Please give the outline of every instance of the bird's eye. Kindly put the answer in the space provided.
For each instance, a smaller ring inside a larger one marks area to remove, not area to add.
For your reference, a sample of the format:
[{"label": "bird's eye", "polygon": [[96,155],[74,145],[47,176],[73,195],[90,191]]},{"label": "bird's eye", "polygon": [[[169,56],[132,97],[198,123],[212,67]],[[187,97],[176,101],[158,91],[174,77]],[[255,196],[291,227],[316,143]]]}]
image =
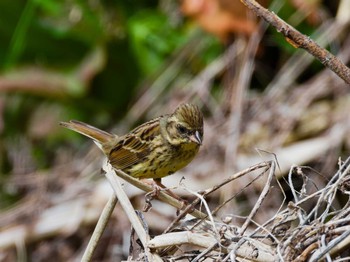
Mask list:
[{"label": "bird's eye", "polygon": [[180,125],[177,125],[177,128],[180,133],[183,134],[187,132],[187,130],[184,126]]}]

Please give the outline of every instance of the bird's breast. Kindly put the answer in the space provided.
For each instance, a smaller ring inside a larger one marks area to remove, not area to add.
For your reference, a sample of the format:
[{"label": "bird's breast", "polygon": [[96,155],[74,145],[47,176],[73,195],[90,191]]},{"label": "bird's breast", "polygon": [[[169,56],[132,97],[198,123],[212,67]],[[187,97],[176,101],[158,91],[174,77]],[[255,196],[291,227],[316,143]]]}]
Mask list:
[{"label": "bird's breast", "polygon": [[199,146],[168,146],[154,148],[152,152],[148,155],[144,163],[141,163],[130,168],[127,173],[128,173],[134,177],[141,178],[161,178],[172,174],[189,164],[198,152]]}]

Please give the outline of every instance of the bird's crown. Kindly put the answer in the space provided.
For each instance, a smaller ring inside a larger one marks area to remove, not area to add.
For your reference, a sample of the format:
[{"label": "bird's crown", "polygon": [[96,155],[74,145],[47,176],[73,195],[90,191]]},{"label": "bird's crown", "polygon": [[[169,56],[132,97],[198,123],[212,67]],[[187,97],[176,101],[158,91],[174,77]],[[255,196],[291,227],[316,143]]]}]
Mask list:
[{"label": "bird's crown", "polygon": [[203,116],[198,106],[191,104],[182,104],[177,108],[173,114],[177,119],[180,123],[186,124],[187,127],[193,129],[199,130],[203,128]]}]

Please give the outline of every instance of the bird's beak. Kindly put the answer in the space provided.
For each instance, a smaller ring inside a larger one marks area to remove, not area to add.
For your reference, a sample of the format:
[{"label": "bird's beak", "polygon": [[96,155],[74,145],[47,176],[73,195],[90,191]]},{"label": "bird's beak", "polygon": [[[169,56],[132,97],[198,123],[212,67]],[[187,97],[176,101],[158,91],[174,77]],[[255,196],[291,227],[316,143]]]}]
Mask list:
[{"label": "bird's beak", "polygon": [[191,141],[200,145],[202,145],[202,139],[200,133],[198,131],[194,131],[196,132],[189,137]]}]

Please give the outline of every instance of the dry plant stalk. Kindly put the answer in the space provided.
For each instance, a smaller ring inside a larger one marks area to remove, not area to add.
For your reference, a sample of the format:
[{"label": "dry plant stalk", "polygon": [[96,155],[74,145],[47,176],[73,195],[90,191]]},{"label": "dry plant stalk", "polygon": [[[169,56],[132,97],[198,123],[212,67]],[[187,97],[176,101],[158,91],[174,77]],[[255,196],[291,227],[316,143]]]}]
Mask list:
[{"label": "dry plant stalk", "polygon": [[[182,221],[182,226],[173,230],[186,229],[186,234],[184,231],[156,237],[149,242],[151,248],[183,244],[185,243],[191,247],[193,252],[193,262],[203,258],[220,259],[224,261],[231,261],[242,259],[246,261],[275,261],[279,259],[283,261],[318,261],[331,256],[341,255],[342,250],[349,249],[350,243],[350,200],[343,206],[336,207],[335,199],[339,191],[348,198],[350,185],[350,157],[340,167],[338,172],[331,179],[325,187],[313,193],[307,190],[308,179],[305,179],[301,191],[297,191],[290,176],[294,172],[303,177],[302,167],[292,167],[289,176],[289,185],[295,199],[289,203],[285,209],[276,211],[275,215],[262,225],[257,224],[253,219],[272,186],[272,181],[275,171],[272,163],[265,187],[262,191],[256,205],[241,227],[215,221],[215,225],[206,221]],[[302,207],[307,203],[313,204],[316,200],[316,206],[307,214]],[[198,254],[198,246],[205,248],[202,252]],[[177,259],[185,254],[180,253]],[[247,224],[251,224],[248,231]],[[283,199],[281,206],[285,203]],[[173,255],[172,259],[177,258]]]},{"label": "dry plant stalk", "polygon": [[[316,199],[316,204],[306,215],[305,211],[299,213],[299,226],[289,232],[282,243],[281,241],[277,247],[285,260],[310,261],[319,261],[323,259],[329,259],[333,256],[340,255],[342,250],[350,249],[350,220],[349,216],[350,212],[350,203],[349,198],[343,207],[335,207],[335,199],[338,194],[342,194],[348,197],[350,185],[350,157],[343,163],[341,163],[338,172],[332,178],[325,187],[308,196],[303,192],[297,192],[294,188],[293,184],[290,184],[295,200],[293,206],[301,211],[301,206],[312,199]],[[293,170],[303,176],[301,167],[293,167],[291,171]]]},{"label": "dry plant stalk", "polygon": [[116,205],[118,201],[117,197],[115,195],[111,195],[100,216],[93,233],[90,239],[87,247],[85,251],[81,260],[83,262],[87,262],[92,260],[93,255],[98,243],[101,238],[104,231],[105,230],[109,220]]}]

